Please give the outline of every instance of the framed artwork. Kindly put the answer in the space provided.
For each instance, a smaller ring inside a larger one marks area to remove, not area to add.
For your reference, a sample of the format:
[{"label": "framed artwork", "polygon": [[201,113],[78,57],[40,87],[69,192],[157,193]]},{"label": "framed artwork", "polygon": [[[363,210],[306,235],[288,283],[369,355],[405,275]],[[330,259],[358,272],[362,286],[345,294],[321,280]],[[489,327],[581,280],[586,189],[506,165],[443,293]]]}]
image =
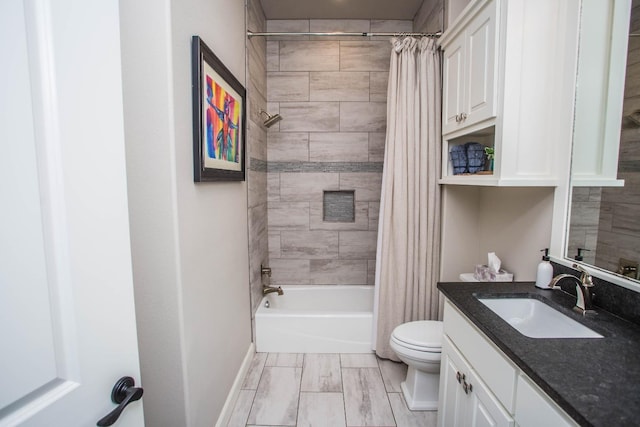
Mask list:
[{"label": "framed artwork", "polygon": [[194,182],[213,181],[243,181],[245,177],[245,119],[246,91],[242,85],[198,36],[192,36],[192,76],[193,122]]}]

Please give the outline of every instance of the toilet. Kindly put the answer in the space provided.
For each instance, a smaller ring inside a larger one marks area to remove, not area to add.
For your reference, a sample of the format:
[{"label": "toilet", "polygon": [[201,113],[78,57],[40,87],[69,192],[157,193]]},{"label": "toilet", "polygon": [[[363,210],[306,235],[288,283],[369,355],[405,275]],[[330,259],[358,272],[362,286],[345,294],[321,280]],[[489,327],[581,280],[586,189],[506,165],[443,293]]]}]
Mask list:
[{"label": "toilet", "polygon": [[408,365],[406,380],[400,384],[408,407],[412,410],[436,410],[438,405],[439,379],[442,343],[443,337],[443,327],[441,321],[414,321],[397,326],[392,333],[390,340],[390,345],[400,359]]}]

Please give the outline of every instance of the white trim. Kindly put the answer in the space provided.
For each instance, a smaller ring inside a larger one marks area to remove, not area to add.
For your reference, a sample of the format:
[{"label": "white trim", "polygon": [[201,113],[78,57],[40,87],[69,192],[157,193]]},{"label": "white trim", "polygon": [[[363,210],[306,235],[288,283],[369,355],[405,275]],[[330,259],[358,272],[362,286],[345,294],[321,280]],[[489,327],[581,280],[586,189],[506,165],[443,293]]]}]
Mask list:
[{"label": "white trim", "polygon": [[243,382],[251,366],[255,353],[256,355],[255,347],[255,343],[251,343],[248,349],[242,364],[237,374],[215,426],[218,427],[226,426],[229,422],[236,402],[239,396]]}]

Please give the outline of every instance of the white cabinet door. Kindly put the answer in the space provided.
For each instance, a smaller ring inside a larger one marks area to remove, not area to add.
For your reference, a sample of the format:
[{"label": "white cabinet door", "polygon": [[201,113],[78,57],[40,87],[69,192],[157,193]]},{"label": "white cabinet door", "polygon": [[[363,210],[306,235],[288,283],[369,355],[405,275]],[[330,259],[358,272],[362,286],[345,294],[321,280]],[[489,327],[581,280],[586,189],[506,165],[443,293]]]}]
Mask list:
[{"label": "white cabinet door", "polygon": [[445,336],[443,342],[441,357],[441,363],[439,391],[439,404],[437,425],[440,427],[453,427],[465,425],[465,413],[464,409],[466,404],[464,392],[458,379],[469,367],[454,349],[449,338]]},{"label": "white cabinet door", "polygon": [[463,110],[463,104],[464,84],[466,73],[464,69],[464,37],[461,35],[449,45],[443,54],[444,81],[443,104],[443,135],[460,128],[459,119],[460,115]]},{"label": "white cabinet door", "polygon": [[517,381],[517,391],[515,417],[519,425],[523,427],[549,426],[560,427],[567,427],[576,426],[575,422],[567,417],[563,411],[543,392],[529,380],[525,377],[521,375]]},{"label": "white cabinet door", "polygon": [[444,46],[443,136],[496,116],[495,70],[496,46],[496,1],[489,1],[483,6],[458,35]]},{"label": "white cabinet door", "polygon": [[442,349],[442,356],[438,418],[437,425],[441,427],[453,427],[457,426],[472,427],[514,427],[514,420],[471,367],[449,338],[445,336]]},{"label": "white cabinet door", "polygon": [[480,379],[474,371],[471,371],[468,376],[468,382],[471,389],[469,393],[468,426],[477,427],[513,427],[515,423],[513,419],[487,387]]},{"label": "white cabinet door", "polygon": [[[119,377],[130,376],[140,382],[132,280],[125,168],[118,0],[87,2],[80,0],[1,0],[0,5],[0,101],[0,201],[0,336],[2,340],[0,355],[0,426],[91,426],[115,407],[109,395]],[[142,402],[134,402],[125,410],[116,427],[143,427]]]},{"label": "white cabinet door", "polygon": [[468,126],[496,116],[495,87],[496,28],[496,4],[493,0],[483,9],[479,13],[470,24],[467,33],[467,72],[465,104],[463,110],[466,115],[463,124]]}]

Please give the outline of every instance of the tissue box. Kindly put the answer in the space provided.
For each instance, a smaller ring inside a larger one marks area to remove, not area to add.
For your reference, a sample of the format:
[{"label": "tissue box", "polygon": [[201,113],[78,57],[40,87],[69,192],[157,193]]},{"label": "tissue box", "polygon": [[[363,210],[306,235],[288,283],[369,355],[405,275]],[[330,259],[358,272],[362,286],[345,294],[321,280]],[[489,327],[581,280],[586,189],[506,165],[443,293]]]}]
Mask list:
[{"label": "tissue box", "polygon": [[509,273],[502,269],[501,269],[496,273],[492,271],[489,271],[489,281],[494,282],[512,282],[513,280],[513,274]]},{"label": "tissue box", "polygon": [[476,265],[473,276],[476,280],[480,281],[499,282],[509,282],[513,281],[513,274],[506,271],[502,269],[497,273],[493,272],[488,266],[484,265]]},{"label": "tissue box", "polygon": [[474,271],[474,278],[479,281],[489,281],[489,276],[490,270],[488,266],[484,265],[476,265]]}]

